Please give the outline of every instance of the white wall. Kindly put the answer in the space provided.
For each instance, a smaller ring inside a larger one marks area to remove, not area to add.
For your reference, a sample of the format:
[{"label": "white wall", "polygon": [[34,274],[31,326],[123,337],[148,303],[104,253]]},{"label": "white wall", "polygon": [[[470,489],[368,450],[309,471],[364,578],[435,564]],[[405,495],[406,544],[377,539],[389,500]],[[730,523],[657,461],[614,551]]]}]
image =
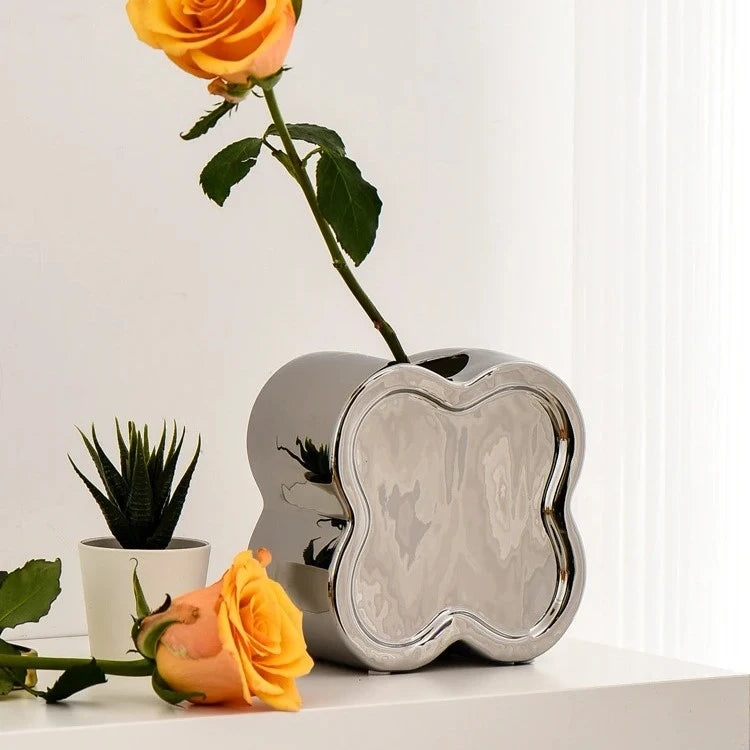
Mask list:
[{"label": "white wall", "polygon": [[[40,9],[22,0],[4,0],[0,9],[0,46],[7,62],[0,71],[0,164],[0,530],[0,568],[11,568],[34,556],[63,558],[63,593],[48,619],[17,634],[78,634],[85,629],[75,542],[107,531],[97,509],[68,465],[66,453],[87,464],[75,427],[95,422],[111,446],[112,418],[158,421],[175,418],[203,436],[204,450],[178,533],[208,538],[214,545],[211,573],[217,576],[237,549],[245,546],[261,504],[245,456],[244,435],[251,402],[267,377],[284,362],[308,350],[337,349],[386,354],[382,344],[334,274],[301,198],[282,169],[266,159],[220,210],[201,194],[196,177],[208,157],[233,139],[259,133],[268,121],[261,101],[250,100],[233,118],[197,142],[184,143],[177,136],[211,103],[200,80],[192,79],[135,39],[120,3],[70,0]],[[460,13],[435,13],[435,2],[390,0],[369,5],[307,1],[288,63],[294,67],[277,90],[287,121],[316,121],[339,130],[366,176],[378,186],[385,205],[377,247],[360,272],[362,281],[399,331],[408,351],[458,344],[513,351],[570,376],[573,128],[573,3],[548,0],[462,3]]]}]

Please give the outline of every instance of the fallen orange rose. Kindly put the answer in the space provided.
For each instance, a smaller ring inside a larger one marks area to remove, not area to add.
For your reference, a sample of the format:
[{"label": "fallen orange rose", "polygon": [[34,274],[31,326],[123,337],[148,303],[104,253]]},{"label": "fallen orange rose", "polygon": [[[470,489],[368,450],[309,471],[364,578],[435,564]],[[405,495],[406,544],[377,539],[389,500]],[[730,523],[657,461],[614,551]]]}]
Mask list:
[{"label": "fallen orange rose", "polygon": [[302,704],[294,679],[308,673],[313,665],[302,634],[302,614],[293,604],[282,587],[268,577],[265,569],[271,560],[270,552],[260,548],[255,559],[251,550],[239,553],[220,581],[206,588],[188,593],[174,600],[168,608],[144,618],[135,638],[139,650],[147,656],[154,654],[159,676],[172,690],[194,695],[188,699],[196,703],[251,702],[254,695],[276,709],[297,711]]},{"label": "fallen orange rose", "polygon": [[129,19],[139,39],[153,47],[163,50],[172,61],[187,72],[202,78],[218,78],[230,83],[245,84],[252,80],[261,80],[278,72],[282,66],[291,43],[296,23],[295,3],[291,0],[187,0],[178,3],[167,0],[128,0],[126,8]]}]

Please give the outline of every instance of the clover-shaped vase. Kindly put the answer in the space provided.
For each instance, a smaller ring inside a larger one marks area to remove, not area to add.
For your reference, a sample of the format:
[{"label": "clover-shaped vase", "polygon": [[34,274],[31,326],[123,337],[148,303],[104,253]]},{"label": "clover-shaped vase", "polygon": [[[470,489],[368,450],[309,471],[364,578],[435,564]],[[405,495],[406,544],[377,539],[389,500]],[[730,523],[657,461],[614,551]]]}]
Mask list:
[{"label": "clover-shaped vase", "polygon": [[584,579],[584,552],[568,506],[583,457],[583,424],[575,399],[559,378],[537,365],[491,351],[450,349],[416,354],[407,365],[360,355],[328,352],[303,356],[282,367],[265,385],[252,408],[247,441],[249,460],[265,504],[249,545],[273,550],[272,573],[304,613],[304,634],[313,656],[379,671],[401,671],[419,668],[450,648],[467,650],[500,663],[526,662],[549,649],[567,629],[580,601]]}]

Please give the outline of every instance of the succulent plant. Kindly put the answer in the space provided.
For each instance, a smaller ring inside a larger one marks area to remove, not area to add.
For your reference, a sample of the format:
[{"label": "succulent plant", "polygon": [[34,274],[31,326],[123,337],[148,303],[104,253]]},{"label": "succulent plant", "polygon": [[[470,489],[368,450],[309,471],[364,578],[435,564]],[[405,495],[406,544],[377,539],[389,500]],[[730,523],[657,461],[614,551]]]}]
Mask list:
[{"label": "succulent plant", "polygon": [[96,501],[113,535],[124,549],[163,549],[169,544],[182,510],[201,447],[200,435],[194,456],[173,492],[172,485],[185,434],[184,427],[178,442],[175,423],[169,448],[165,453],[167,432],[165,423],[158,446],[150,448],[147,425],[141,433],[133,422],[128,422],[128,443],[124,440],[119,423],[115,420],[120,457],[120,471],[115,466],[100,446],[93,424],[91,430],[91,440],[78,429],[104,486],[103,492],[83,474],[68,455],[72,466]]}]

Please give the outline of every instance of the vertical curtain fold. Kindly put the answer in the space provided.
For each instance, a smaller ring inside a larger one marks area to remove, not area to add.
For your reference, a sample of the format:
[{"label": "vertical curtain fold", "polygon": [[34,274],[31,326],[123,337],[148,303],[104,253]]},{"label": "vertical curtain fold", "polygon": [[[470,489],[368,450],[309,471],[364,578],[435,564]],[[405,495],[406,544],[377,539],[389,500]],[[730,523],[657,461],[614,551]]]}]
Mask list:
[{"label": "vertical curtain fold", "polygon": [[744,426],[750,419],[747,391],[748,246],[750,95],[748,84],[749,9],[746,4],[725,0],[702,2],[683,0],[578,0],[576,7],[573,288],[573,385],[587,418],[588,458],[575,506],[589,550],[589,588],[577,629],[579,634],[664,654],[738,667],[750,665],[750,647],[743,636],[750,609],[746,600],[750,555]]}]

